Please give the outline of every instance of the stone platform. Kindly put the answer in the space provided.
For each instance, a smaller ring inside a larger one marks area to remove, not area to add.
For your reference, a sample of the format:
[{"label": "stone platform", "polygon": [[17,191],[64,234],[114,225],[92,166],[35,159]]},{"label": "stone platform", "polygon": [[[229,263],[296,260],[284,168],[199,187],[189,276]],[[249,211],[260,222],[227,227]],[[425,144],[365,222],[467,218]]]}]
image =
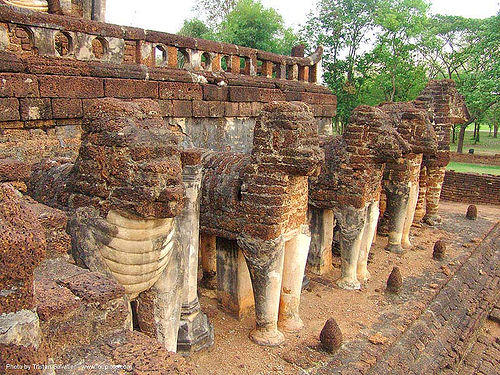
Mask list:
[{"label": "stone platform", "polygon": [[[187,360],[196,367],[199,374],[222,375],[229,373],[242,374],[278,375],[313,374],[450,374],[486,373],[499,360],[495,357],[498,333],[491,333],[485,345],[485,321],[498,298],[500,231],[500,211],[497,207],[478,205],[478,218],[474,222],[465,218],[466,204],[443,201],[439,210],[444,222],[434,227],[425,225],[412,229],[413,250],[399,256],[383,250],[387,241],[383,236],[377,238],[368,268],[373,277],[357,292],[341,290],[334,283],[340,274],[338,257],[333,256],[333,270],[321,276],[309,274],[310,285],[303,291],[300,310],[305,326],[303,330],[294,334],[286,334],[286,344],[275,348],[262,348],[250,343],[248,336],[254,324],[250,314],[237,320],[220,309],[212,291],[201,288],[201,302],[203,310],[214,325],[215,345],[206,352],[195,354]],[[344,335],[344,344],[335,354],[329,354],[320,349],[319,334],[326,320],[335,317]],[[403,276],[403,286],[399,296],[385,293],[386,279],[394,266],[398,266]],[[432,250],[436,240],[444,240],[448,246],[444,260],[432,260]]]},{"label": "stone platform", "polygon": [[[499,299],[500,261],[500,222],[498,222],[468,257],[463,257],[460,264],[456,264],[456,270],[449,269],[444,280],[435,280],[437,292],[430,301],[422,300],[416,303],[420,311],[415,312],[415,320],[405,327],[405,317],[398,315],[396,310],[380,317],[380,324],[375,325],[370,332],[366,332],[369,341],[359,340],[346,344],[329,363],[310,373],[317,374],[458,374],[472,373],[462,366],[462,361],[476,341],[483,344],[486,339],[477,336],[481,327]],[[491,358],[484,366],[492,369],[492,360],[498,364],[500,358]],[[497,342],[491,353],[499,355]]]}]

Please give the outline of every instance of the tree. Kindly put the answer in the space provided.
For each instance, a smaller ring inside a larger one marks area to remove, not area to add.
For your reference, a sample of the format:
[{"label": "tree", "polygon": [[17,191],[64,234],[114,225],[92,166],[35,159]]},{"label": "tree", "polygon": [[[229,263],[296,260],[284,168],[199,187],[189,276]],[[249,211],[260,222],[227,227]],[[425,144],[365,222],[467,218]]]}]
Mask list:
[{"label": "tree", "polygon": [[497,15],[483,20],[477,20],[478,24],[477,32],[472,34],[467,40],[468,44],[464,49],[464,53],[466,57],[463,68],[458,74],[459,78],[457,84],[460,91],[465,96],[468,108],[471,115],[471,120],[461,126],[458,141],[457,152],[463,152],[463,141],[466,129],[469,124],[477,121],[481,122],[489,110],[500,102],[500,10]]},{"label": "tree", "polygon": [[478,20],[455,16],[439,15],[435,15],[427,20],[424,31],[418,44],[419,56],[420,60],[425,64],[429,75],[431,79],[437,78],[460,79],[459,74],[464,68],[467,58],[464,49],[468,46],[471,36],[478,31]]},{"label": "tree", "polygon": [[282,17],[272,8],[265,8],[260,1],[248,0],[240,0],[219,26],[218,37],[219,40],[225,42],[282,54],[289,54],[292,47],[296,44],[298,39],[291,29],[284,28]]},{"label": "tree", "polygon": [[352,111],[360,102],[361,89],[366,79],[366,75],[370,67],[370,62],[365,57],[364,46],[370,41],[370,33],[374,27],[373,19],[377,1],[373,0],[320,0],[315,11],[308,16],[308,20],[302,31],[302,36],[312,48],[318,45],[324,45],[325,51],[323,56],[324,80],[327,84],[338,97],[338,106],[336,120],[337,128],[340,123],[346,123]]},{"label": "tree", "polygon": [[180,35],[203,39],[214,40],[216,39],[216,36],[212,30],[202,21],[198,19],[194,18],[193,19],[185,20],[183,26],[178,33]]},{"label": "tree", "polygon": [[193,9],[199,13],[205,18],[206,18],[207,22],[212,28],[216,28],[227,16],[231,12],[235,6],[238,0],[197,0]]},{"label": "tree", "polygon": [[320,44],[324,45],[325,51],[323,62],[325,67],[324,80],[338,96],[338,108],[336,122],[346,123],[352,111],[358,104],[367,104],[376,105],[383,101],[405,101],[415,98],[425,85],[428,79],[424,65],[415,58],[417,41],[424,29],[428,7],[424,0],[320,0],[315,12],[310,15],[303,31],[304,38],[313,46]]},{"label": "tree", "polygon": [[416,64],[415,54],[417,49],[416,41],[423,31],[427,18],[428,5],[422,0],[384,0],[379,2],[373,19],[378,30],[375,46],[371,57],[377,69],[377,81],[384,83],[385,101],[405,101],[413,98],[411,94],[416,94],[424,88],[427,80],[424,70]]}]

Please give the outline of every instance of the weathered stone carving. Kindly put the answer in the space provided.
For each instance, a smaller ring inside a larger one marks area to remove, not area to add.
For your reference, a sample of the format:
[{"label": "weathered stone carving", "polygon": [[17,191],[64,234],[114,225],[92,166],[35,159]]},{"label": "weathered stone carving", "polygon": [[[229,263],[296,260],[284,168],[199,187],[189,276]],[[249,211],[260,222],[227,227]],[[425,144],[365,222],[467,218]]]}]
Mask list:
[{"label": "weathered stone carving", "polygon": [[411,148],[411,152],[403,158],[396,161],[391,161],[386,164],[383,185],[387,200],[387,204],[380,224],[387,227],[388,241],[387,250],[397,253],[402,253],[404,249],[412,247],[409,238],[410,228],[412,224],[418,195],[420,169],[423,155],[434,156],[437,151],[437,137],[426,111],[418,108],[411,102],[405,103],[384,103],[377,106],[390,116],[398,132],[409,144]]},{"label": "weathered stone carving", "polygon": [[339,287],[347,289],[360,289],[360,283],[358,279],[365,281],[370,277],[367,268],[368,253],[375,233],[379,212],[379,201],[382,178],[385,162],[394,161],[410,151],[408,143],[397,132],[392,125],[392,121],[388,115],[380,109],[367,106],[359,106],[354,111],[342,137],[326,137],[323,141],[323,148],[325,152],[325,162],[319,176],[309,178],[309,204],[315,208],[323,210],[333,210],[340,232],[340,242],[342,262],[342,278],[336,282]]},{"label": "weathered stone carving", "polygon": [[432,80],[414,102],[416,107],[424,109],[428,111],[438,138],[438,153],[433,157],[424,157],[422,171],[420,175],[420,191],[414,221],[419,222],[422,217],[427,224],[432,225],[440,222],[441,220],[438,214],[439,200],[446,167],[450,159],[450,135],[451,127],[455,124],[460,124],[466,122],[470,116],[466,107],[464,98],[457,90],[454,81],[449,79],[442,80]]},{"label": "weathered stone carving", "polygon": [[156,102],[145,100],[126,102],[115,99],[103,99],[90,102],[92,114],[86,117],[79,156],[70,172],[67,187],[70,192],[68,199],[69,206],[76,210],[67,227],[72,237],[72,253],[78,264],[111,276],[124,286],[128,298],[135,301],[135,311],[140,329],[159,340],[169,350],[176,351],[183,283],[184,257],[177,242],[174,218],[183,209],[184,189],[182,182],[182,169],[177,136],[163,124]]},{"label": "weathered stone carving", "polygon": [[[214,241],[217,235],[217,272],[219,295],[224,305],[236,305],[237,310],[251,298],[245,274],[249,272],[255,300],[256,328],[250,335],[253,341],[262,345],[278,345],[284,341],[284,335],[277,329],[278,313],[280,329],[293,331],[302,328],[302,323],[298,311],[302,281],[310,239],[306,224],[307,194],[308,190],[307,176],[315,173],[323,158],[323,154],[319,147],[316,125],[310,112],[306,105],[299,103],[274,102],[265,106],[255,126],[252,155],[208,152],[204,157],[204,171],[200,220],[203,236],[213,236],[213,241],[201,240],[206,244]],[[243,255],[248,267],[247,271],[243,259]]]}]

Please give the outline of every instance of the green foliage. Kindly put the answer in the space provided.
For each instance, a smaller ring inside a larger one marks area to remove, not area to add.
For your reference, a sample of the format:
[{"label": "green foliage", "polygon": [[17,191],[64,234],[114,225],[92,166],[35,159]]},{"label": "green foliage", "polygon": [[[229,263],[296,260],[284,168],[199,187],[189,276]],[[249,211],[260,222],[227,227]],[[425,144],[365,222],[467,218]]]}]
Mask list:
[{"label": "green foliage", "polygon": [[203,18],[207,20],[207,24],[214,28],[223,21],[228,14],[232,11],[236,4],[238,0],[197,0],[193,9],[203,16]]},{"label": "green foliage", "polygon": [[199,0],[194,8],[208,21],[204,22],[199,19],[186,20],[178,34],[199,38],[220,41],[258,49],[276,53],[289,55],[293,46],[298,44],[298,38],[292,29],[284,27],[283,18],[272,8],[265,8],[259,0]]},{"label": "green foliage", "polygon": [[183,26],[178,33],[180,35],[211,40],[215,40],[216,37],[212,30],[202,21],[198,19],[194,18],[193,19],[185,20]]},{"label": "green foliage", "polygon": [[219,31],[218,36],[221,41],[277,53],[284,53],[289,54],[293,45],[297,42],[297,38],[291,29],[285,29],[282,17],[272,8],[265,8],[260,1],[248,0],[240,0],[219,26]]},{"label": "green foliage", "polygon": [[367,59],[363,48],[369,41],[369,37],[374,27],[374,14],[377,2],[376,0],[319,0],[316,11],[310,14],[307,22],[302,31],[302,35],[312,49],[319,45],[324,45],[325,51],[323,58],[324,74],[324,81],[338,97],[337,121],[346,122],[352,110],[362,102],[361,95],[362,88],[368,79],[371,62]]},{"label": "green foliage", "polygon": [[464,47],[463,52],[466,56],[462,69],[457,75],[457,79],[460,91],[465,95],[469,110],[474,118],[479,120],[483,119],[488,110],[500,102],[500,11],[496,16],[481,20],[477,20],[477,32],[469,36],[467,40],[468,44]]},{"label": "green foliage", "polygon": [[474,164],[470,163],[450,162],[447,166],[446,170],[453,170],[457,172],[468,173],[490,174],[491,175],[500,175],[500,166]]},{"label": "green foliage", "polygon": [[353,108],[360,104],[375,105],[383,101],[405,101],[414,99],[430,79],[451,78],[455,80],[459,89],[465,96],[472,116],[480,120],[499,99],[500,87],[499,67],[500,29],[499,15],[485,20],[470,19],[452,16],[428,16],[429,6],[425,0],[319,0],[315,12],[310,14],[301,34],[311,47],[321,44],[325,46],[324,67],[324,81],[338,96],[337,122],[346,123]]}]

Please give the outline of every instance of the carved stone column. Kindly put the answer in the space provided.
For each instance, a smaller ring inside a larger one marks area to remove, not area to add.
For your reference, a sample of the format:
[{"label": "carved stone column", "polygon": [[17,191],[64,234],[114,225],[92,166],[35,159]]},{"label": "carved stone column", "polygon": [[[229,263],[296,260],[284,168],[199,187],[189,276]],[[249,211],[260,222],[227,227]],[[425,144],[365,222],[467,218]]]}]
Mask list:
[{"label": "carved stone column", "polygon": [[184,279],[183,300],[177,346],[177,351],[186,353],[200,350],[208,347],[213,344],[213,328],[206,316],[201,310],[197,292],[198,257],[199,239],[199,228],[200,196],[202,169],[201,165],[183,165],[183,180],[186,192],[186,198],[184,208],[180,215],[176,217],[176,221],[179,244],[186,259],[185,263],[186,267]]}]

